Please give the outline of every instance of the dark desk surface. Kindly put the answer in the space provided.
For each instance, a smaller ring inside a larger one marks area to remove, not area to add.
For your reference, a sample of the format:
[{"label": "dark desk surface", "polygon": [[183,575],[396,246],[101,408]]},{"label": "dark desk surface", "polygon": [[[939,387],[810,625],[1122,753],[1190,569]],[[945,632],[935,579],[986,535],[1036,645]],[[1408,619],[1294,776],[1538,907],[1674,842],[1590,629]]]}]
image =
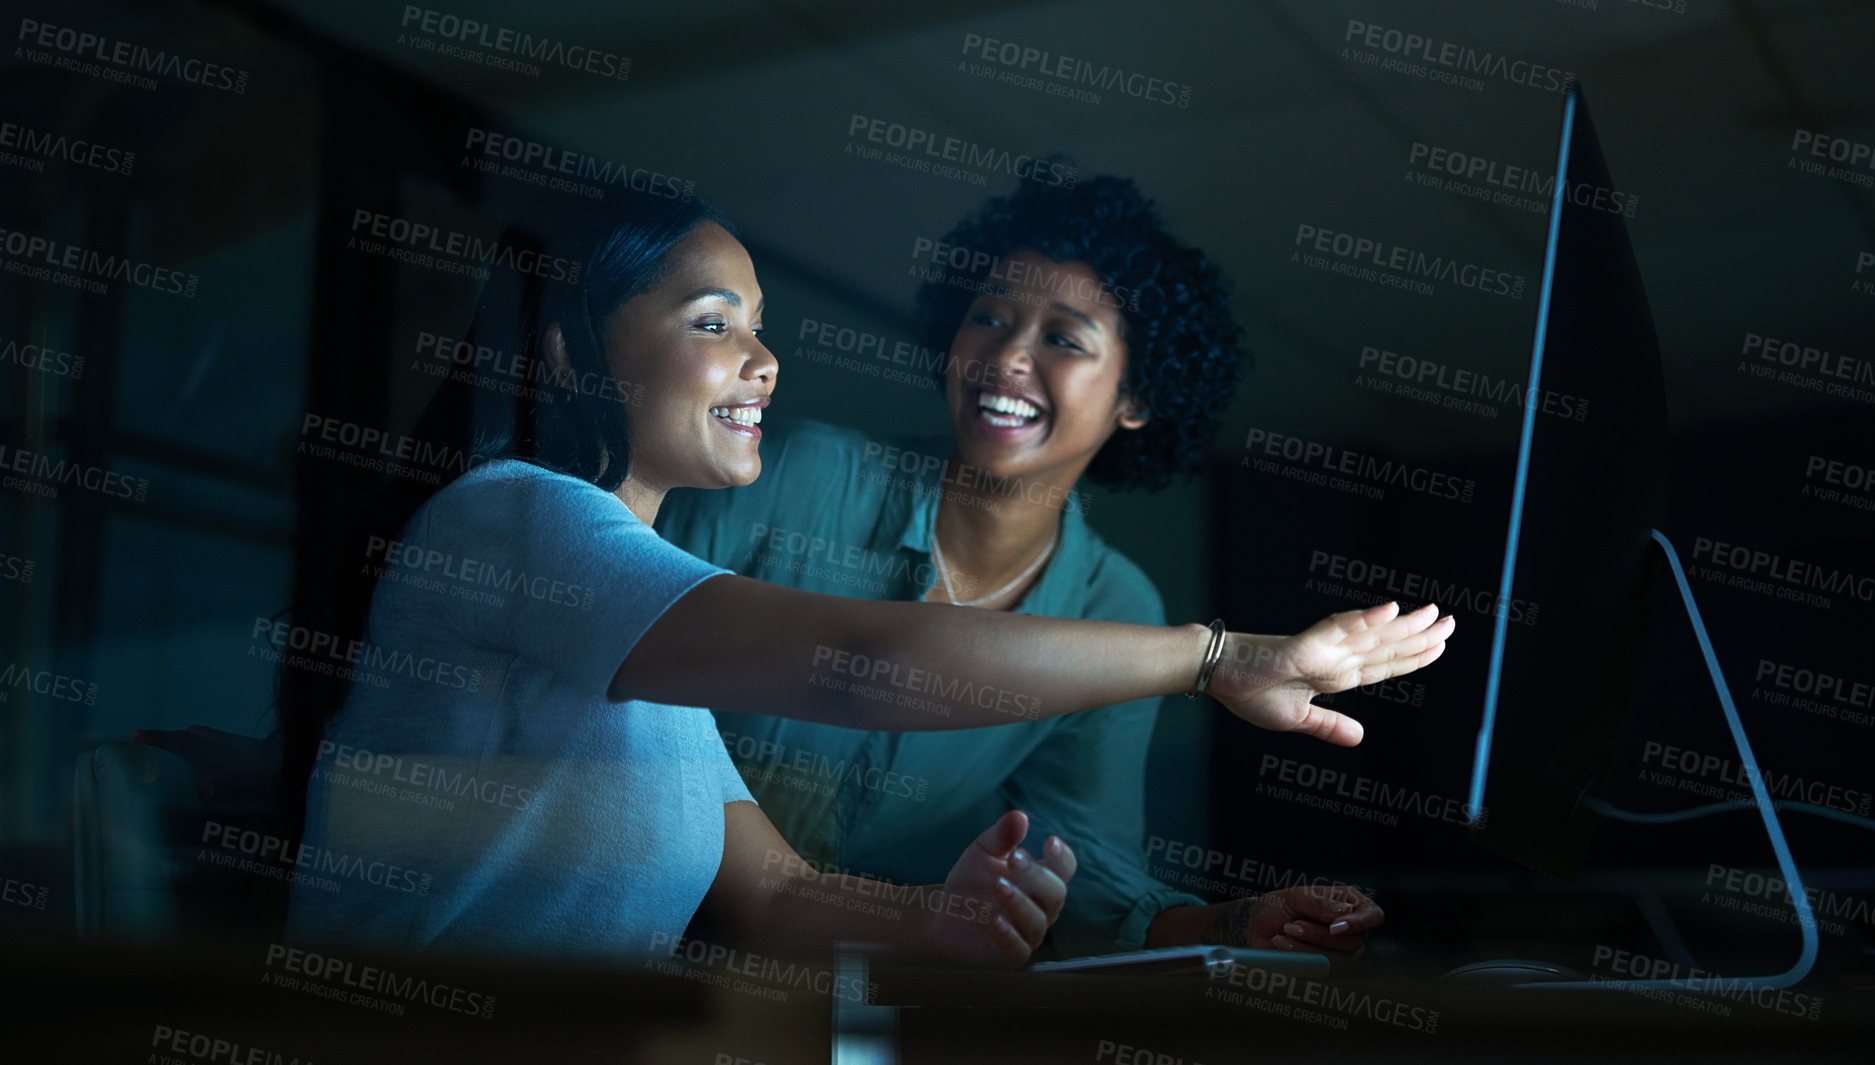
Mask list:
[{"label": "dark desk surface", "polygon": [[[1221,980],[995,973],[959,974],[879,969],[872,977],[880,1001],[926,1003],[899,1011],[904,1062],[958,1060],[968,1047],[1021,1046],[1045,1055],[1020,1060],[1115,1062],[1119,1045],[1149,1051],[1148,1057],[1127,1056],[1116,1065],[1171,1065],[1240,1060],[1259,1048],[1296,1050],[1357,1059],[1492,1056],[1492,1060],[1519,1059],[1539,1050],[1550,1060],[1593,1060],[1676,1047],[1711,1060],[1875,1060],[1875,994],[1856,988],[1806,985],[1781,993],[1591,990],[1491,987],[1440,979],[1396,978],[1356,972],[1316,981],[1252,974]],[[968,1055],[974,1061],[1019,1060],[980,1053]]]},{"label": "dark desk surface", "polygon": [[[10,940],[0,975],[0,1040],[7,1060],[225,1065],[374,1062],[680,1062],[701,1065],[787,1065],[832,1061],[836,1007],[866,1006],[830,961],[767,959],[741,969],[576,969],[423,958],[345,958],[352,967],[323,981],[283,987],[261,941],[206,941],[138,951],[80,949],[67,942]],[[885,1016],[899,1063],[1177,1065],[1307,1057],[1314,1060],[1618,1061],[1696,1056],[1707,1065],[1736,1061],[1871,1062],[1875,1057],[1875,993],[1842,983],[1796,989],[1822,1002],[1816,1017],[1725,996],[1507,990],[1358,970],[1323,981],[1208,980],[942,970],[874,965],[863,975],[872,1004],[897,1004]],[[366,976],[366,965],[393,976]]]}]

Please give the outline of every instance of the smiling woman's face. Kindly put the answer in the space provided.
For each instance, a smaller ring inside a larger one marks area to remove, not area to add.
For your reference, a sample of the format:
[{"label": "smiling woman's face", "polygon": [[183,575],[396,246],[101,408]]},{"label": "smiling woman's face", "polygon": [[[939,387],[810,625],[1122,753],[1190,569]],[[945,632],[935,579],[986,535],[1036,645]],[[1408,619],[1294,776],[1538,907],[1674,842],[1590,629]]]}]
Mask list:
[{"label": "smiling woman's face", "polygon": [[740,242],[715,223],[703,222],[667,253],[664,278],[614,311],[606,320],[600,336],[611,370],[626,394],[631,451],[629,477],[641,486],[661,491],[677,487],[719,488],[751,484],[762,470],[757,447],[761,410],[767,406],[778,374],[778,362],[761,341],[763,302],[751,260]]},{"label": "smiling woman's face", "polygon": [[1075,481],[1113,432],[1146,424],[1120,392],[1128,355],[1123,318],[1092,268],[1083,262],[1056,263],[1032,249],[1019,249],[1010,256],[1008,276],[1024,278],[1025,283],[978,294],[969,307],[953,338],[945,389],[960,460],[998,477],[1016,476],[1066,485]]}]

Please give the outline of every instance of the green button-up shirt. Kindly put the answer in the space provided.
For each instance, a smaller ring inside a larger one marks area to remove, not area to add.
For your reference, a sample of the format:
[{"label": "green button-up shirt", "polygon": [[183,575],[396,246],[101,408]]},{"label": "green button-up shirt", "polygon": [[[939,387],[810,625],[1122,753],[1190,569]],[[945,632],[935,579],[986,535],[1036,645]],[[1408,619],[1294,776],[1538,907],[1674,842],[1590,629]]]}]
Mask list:
[{"label": "green button-up shirt", "polygon": [[[1151,699],[999,727],[928,733],[869,732],[748,714],[717,712],[718,727],[750,790],[786,840],[817,865],[909,883],[941,882],[966,846],[1006,810],[1019,807],[1031,815],[1030,847],[1057,833],[1075,848],[1080,865],[1052,939],[1063,955],[1140,948],[1152,919],[1166,907],[1205,901],[1167,888],[1144,872],[1143,773],[1159,700]],[[704,559],[747,576],[817,592],[872,599],[921,600],[938,578],[929,553],[949,438],[881,444],[853,431],[806,420],[762,439],[763,474],[754,485],[736,490],[671,492],[656,525],[665,538]],[[1104,543],[1073,504],[1064,509],[1056,550],[1016,610],[1034,615],[1163,625],[1163,603],[1138,566]],[[959,598],[973,598],[990,589],[957,589]]]}]

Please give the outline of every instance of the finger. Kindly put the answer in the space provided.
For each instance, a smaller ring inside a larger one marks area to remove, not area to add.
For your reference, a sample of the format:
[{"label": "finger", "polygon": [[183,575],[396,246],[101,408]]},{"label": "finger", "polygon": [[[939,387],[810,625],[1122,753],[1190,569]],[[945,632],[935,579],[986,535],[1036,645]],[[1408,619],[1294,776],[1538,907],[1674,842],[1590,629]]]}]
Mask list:
[{"label": "finger", "polygon": [[[1390,642],[1395,652],[1395,657],[1419,651],[1424,648],[1449,639],[1456,628],[1456,619],[1452,614],[1434,618],[1429,624],[1417,627],[1414,631]],[[1428,607],[1428,614],[1434,608]]]},{"label": "finger", "polygon": [[1290,937],[1283,933],[1277,933],[1271,937],[1270,942],[1272,947],[1279,950],[1319,954],[1329,953],[1323,949]]},{"label": "finger", "polygon": [[1356,939],[1360,938],[1361,934],[1377,928],[1384,923],[1385,913],[1378,904],[1363,896],[1353,910],[1330,923],[1328,930],[1331,936]]},{"label": "finger", "polygon": [[1031,949],[1039,946],[1052,922],[1039,906],[1019,889],[1007,878],[999,877],[992,890],[1002,907],[1003,916],[1021,935]]},{"label": "finger", "polygon": [[1316,642],[1328,646],[1338,646],[1352,636],[1365,631],[1376,624],[1383,624],[1391,616],[1390,611],[1397,610],[1397,604],[1387,603],[1373,607],[1337,612],[1318,621],[1297,635],[1298,640]]},{"label": "finger", "polygon": [[1353,634],[1344,642],[1345,648],[1355,653],[1363,653],[1375,647],[1413,636],[1431,627],[1438,622],[1440,616],[1436,604],[1428,604],[1412,612],[1400,615],[1383,624],[1372,626],[1364,631]]},{"label": "finger", "polygon": [[1078,858],[1066,842],[1057,836],[1051,836],[1044,844],[1042,862],[1065,884],[1071,880],[1078,868]]},{"label": "finger", "polygon": [[1447,644],[1440,642],[1415,655],[1361,668],[1359,672],[1360,684],[1365,685],[1413,672],[1426,667],[1441,657]]},{"label": "finger", "polygon": [[1290,940],[1299,947],[1311,948],[1319,952],[1356,953],[1365,946],[1365,937],[1357,933],[1338,935],[1331,933],[1328,927],[1314,921],[1298,920],[1286,923],[1279,935]]},{"label": "finger", "polygon": [[1384,640],[1361,655],[1364,663],[1376,663],[1411,656],[1445,640],[1456,625],[1448,618],[1437,621],[1412,633]]},{"label": "finger", "polygon": [[1350,885],[1339,884],[1298,886],[1277,892],[1274,897],[1280,901],[1289,919],[1305,919],[1326,926],[1352,912],[1366,897]]},{"label": "finger", "polygon": [[1364,735],[1364,728],[1359,722],[1349,716],[1309,702],[1306,706],[1301,720],[1287,731],[1298,732],[1337,746],[1352,747],[1360,743]]},{"label": "finger", "polygon": [[1050,868],[1034,860],[1018,849],[1010,862],[1011,869],[1007,879],[1039,906],[1051,927],[1058,918],[1067,895],[1067,886]]},{"label": "finger", "polygon": [[1011,967],[1019,967],[1027,961],[1034,949],[1013,926],[1001,915],[991,921],[991,933],[992,943],[1004,962]]},{"label": "finger", "polygon": [[1028,829],[1027,814],[1018,810],[1010,810],[976,838],[975,845],[993,858],[1000,860],[1006,859],[1026,836]]},{"label": "finger", "polygon": [[1389,622],[1397,615],[1399,607],[1397,602],[1390,601],[1370,608],[1340,612],[1332,615],[1301,633],[1304,638],[1312,637],[1321,639],[1330,644],[1339,644],[1347,639]]},{"label": "finger", "polygon": [[1370,684],[1392,677],[1415,672],[1426,667],[1442,656],[1447,645],[1441,642],[1414,655],[1364,667],[1359,672],[1360,684]]},{"label": "finger", "polygon": [[1374,631],[1384,641],[1412,635],[1423,631],[1431,627],[1441,620],[1440,608],[1434,603],[1427,603],[1412,611],[1400,615],[1387,624],[1376,627]]},{"label": "finger", "polygon": [[1376,903],[1357,888],[1350,885],[1341,884],[1288,890],[1280,895],[1292,919],[1325,926],[1330,935],[1358,934],[1376,928],[1384,922],[1384,913]]}]

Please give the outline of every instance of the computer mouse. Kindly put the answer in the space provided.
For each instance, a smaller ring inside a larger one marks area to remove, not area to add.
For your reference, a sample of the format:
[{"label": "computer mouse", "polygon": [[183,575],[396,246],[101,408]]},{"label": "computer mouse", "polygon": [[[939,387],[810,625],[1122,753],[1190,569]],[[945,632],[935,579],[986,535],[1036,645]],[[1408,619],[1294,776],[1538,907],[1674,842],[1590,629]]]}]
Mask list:
[{"label": "computer mouse", "polygon": [[1561,981],[1583,981],[1587,978],[1572,970],[1546,962],[1524,959],[1498,959],[1474,962],[1454,969],[1444,974],[1442,979],[1494,986],[1511,986],[1516,984]]}]

